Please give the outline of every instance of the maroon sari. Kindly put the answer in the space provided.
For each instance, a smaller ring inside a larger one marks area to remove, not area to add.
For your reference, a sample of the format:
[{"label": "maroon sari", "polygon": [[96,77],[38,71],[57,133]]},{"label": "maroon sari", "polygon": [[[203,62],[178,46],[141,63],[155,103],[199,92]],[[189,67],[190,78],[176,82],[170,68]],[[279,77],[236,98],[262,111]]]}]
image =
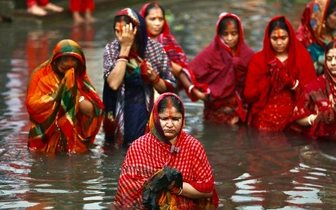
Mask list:
[{"label": "maroon sari", "polygon": [[[230,123],[232,119],[238,116],[241,121],[245,121],[247,110],[247,105],[245,102],[243,95],[244,83],[248,65],[254,53],[252,49],[244,43],[243,28],[239,17],[230,13],[222,13],[219,17],[216,26],[216,34],[212,42],[208,46],[195,56],[195,58],[188,64],[195,73],[196,78],[199,83],[204,83],[208,84],[211,91],[210,95],[212,99],[208,102],[205,102],[204,115],[205,120],[217,123]],[[239,39],[236,51],[235,53],[226,45],[217,32],[219,27],[219,23],[226,17],[231,17],[237,20],[239,27]]]},{"label": "maroon sari", "polygon": [[[248,123],[260,130],[277,131],[285,129],[290,120],[295,104],[296,100],[300,95],[304,86],[314,79],[316,75],[312,60],[308,52],[301,43],[297,40],[293,28],[288,20],[283,16],[277,16],[272,18],[265,30],[264,45],[262,50],[254,55],[250,63],[245,84],[244,95],[250,106],[248,119]],[[276,57],[270,42],[269,31],[270,23],[281,18],[283,18],[289,30],[289,34],[288,57],[281,68],[276,68],[274,69],[268,64],[275,59],[279,61]],[[279,78],[274,78],[271,74],[271,70],[284,71],[294,79],[300,81],[295,91],[285,87]]]}]

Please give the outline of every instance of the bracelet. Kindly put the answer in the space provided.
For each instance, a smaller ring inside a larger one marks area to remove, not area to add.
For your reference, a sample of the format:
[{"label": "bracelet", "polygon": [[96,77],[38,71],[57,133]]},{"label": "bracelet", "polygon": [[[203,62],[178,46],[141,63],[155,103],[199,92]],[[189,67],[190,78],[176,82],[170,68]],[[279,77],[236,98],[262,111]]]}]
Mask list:
[{"label": "bracelet", "polygon": [[159,75],[157,75],[154,81],[151,82],[152,85],[157,85],[155,84],[159,83],[160,79],[161,79]]},{"label": "bracelet", "polygon": [[188,89],[188,92],[190,95],[192,90],[195,86],[194,85],[190,85]]},{"label": "bracelet", "polygon": [[300,81],[296,80],[295,85],[290,89],[292,90],[296,89],[299,84],[299,82]]},{"label": "bracelet", "polygon": [[128,60],[128,56],[119,55],[118,58],[119,59],[124,59]]},{"label": "bracelet", "polygon": [[86,97],[82,96],[79,98],[79,103],[83,101],[85,98]]},{"label": "bracelet", "polygon": [[309,125],[312,125],[313,124],[311,120],[311,117],[314,115],[312,114],[310,115],[309,116],[307,119]]},{"label": "bracelet", "polygon": [[128,60],[124,58],[121,58],[117,59],[117,63],[119,61],[124,61],[128,62]]},{"label": "bracelet", "polygon": [[179,193],[176,195],[181,195],[183,191],[183,188],[181,188]]}]

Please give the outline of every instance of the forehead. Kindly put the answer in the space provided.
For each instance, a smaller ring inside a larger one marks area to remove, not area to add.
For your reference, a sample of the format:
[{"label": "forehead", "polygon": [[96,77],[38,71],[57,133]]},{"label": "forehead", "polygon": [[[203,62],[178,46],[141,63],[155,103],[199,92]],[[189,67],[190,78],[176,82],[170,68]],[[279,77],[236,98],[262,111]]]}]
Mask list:
[{"label": "forehead", "polygon": [[279,36],[277,35],[284,36],[288,36],[288,32],[285,30],[280,28],[276,28],[278,29],[274,29],[271,33],[271,36]]},{"label": "forehead", "polygon": [[233,30],[237,31],[238,29],[234,21],[229,21],[225,23],[226,25],[225,29],[222,31],[235,31]]},{"label": "forehead", "polygon": [[163,16],[163,13],[161,9],[157,7],[155,7],[151,9],[148,11],[148,16]]},{"label": "forehead", "polygon": [[175,115],[177,114],[181,114],[176,107],[172,106],[173,107],[168,107],[164,109],[161,113],[158,114],[162,115],[166,115],[175,114]]},{"label": "forehead", "polygon": [[336,56],[336,48],[333,48],[329,50],[327,54],[327,56]]},{"label": "forehead", "polygon": [[116,29],[120,29],[119,28],[126,25],[126,22],[124,21],[118,21],[120,22],[116,22],[115,27]]}]

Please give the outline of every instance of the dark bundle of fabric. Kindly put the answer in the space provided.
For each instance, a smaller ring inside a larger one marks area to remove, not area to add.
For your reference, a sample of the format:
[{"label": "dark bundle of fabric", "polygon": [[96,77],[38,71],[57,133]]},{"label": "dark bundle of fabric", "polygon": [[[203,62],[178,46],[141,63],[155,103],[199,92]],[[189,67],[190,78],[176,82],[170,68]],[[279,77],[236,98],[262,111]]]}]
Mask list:
[{"label": "dark bundle of fabric", "polygon": [[146,209],[148,209],[159,210],[160,208],[159,200],[162,201],[163,196],[165,201],[167,197],[169,201],[170,199],[172,201],[170,192],[167,187],[174,181],[175,181],[174,189],[175,188],[182,188],[182,176],[181,172],[176,169],[170,167],[166,167],[156,172],[145,184],[142,195],[143,199],[143,204]]}]

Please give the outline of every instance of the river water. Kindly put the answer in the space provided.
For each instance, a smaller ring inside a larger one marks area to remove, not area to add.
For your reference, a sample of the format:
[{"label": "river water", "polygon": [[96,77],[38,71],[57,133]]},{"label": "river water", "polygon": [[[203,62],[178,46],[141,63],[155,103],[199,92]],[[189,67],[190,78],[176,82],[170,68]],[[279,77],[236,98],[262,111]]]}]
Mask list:
[{"label": "river water", "polygon": [[[109,5],[93,14],[101,20],[95,24],[74,27],[70,16],[64,20],[40,22],[21,18],[10,24],[0,24],[0,203],[0,209],[107,209],[111,208],[116,191],[120,168],[124,155],[124,150],[116,150],[105,146],[103,133],[99,133],[96,139],[96,146],[89,153],[72,155],[60,154],[55,155],[45,154],[37,154],[27,149],[27,138],[29,126],[28,116],[24,104],[26,87],[31,71],[50,56],[53,46],[60,40],[66,38],[74,39],[82,46],[86,56],[89,77],[101,96],[103,82],[102,57],[105,44],[111,41],[114,37],[112,25],[114,13],[123,7],[115,5]],[[202,102],[191,103],[182,91],[181,96],[185,103],[187,113],[185,130],[200,140],[204,146],[215,175],[216,185],[221,203],[220,209],[336,209],[336,189],[335,185],[336,173],[335,142],[310,140],[304,137],[290,133],[259,133],[248,127],[238,126],[213,125],[202,121]],[[211,41],[214,35],[216,21],[219,14],[225,11],[232,12],[241,17],[245,31],[246,42],[256,51],[261,49],[264,29],[270,18],[283,13],[297,28],[305,2],[298,3],[294,1],[232,0],[174,0],[170,1],[166,0],[161,3],[167,9],[172,32],[191,59],[194,55]],[[141,5],[127,5],[139,10]]]}]

